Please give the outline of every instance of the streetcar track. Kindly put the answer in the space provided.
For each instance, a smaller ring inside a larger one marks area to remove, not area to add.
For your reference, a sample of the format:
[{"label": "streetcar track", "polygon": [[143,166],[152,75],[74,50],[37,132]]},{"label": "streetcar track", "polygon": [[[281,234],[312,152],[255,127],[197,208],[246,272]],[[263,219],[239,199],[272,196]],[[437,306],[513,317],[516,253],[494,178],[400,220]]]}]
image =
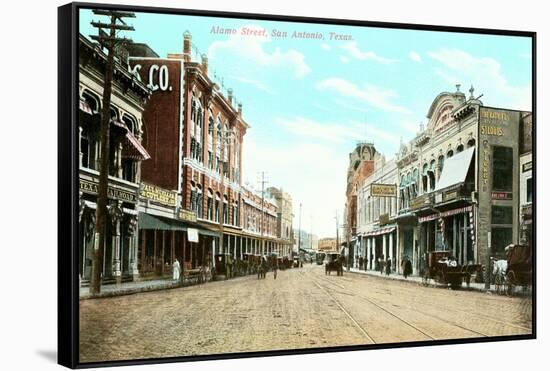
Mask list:
[{"label": "streetcar track", "polygon": [[[314,278],[310,278],[311,281],[322,291],[337,305],[340,309],[352,322],[361,332],[366,338],[374,344],[376,344],[375,340],[371,337],[368,333],[355,319],[343,306],[340,302],[329,293],[327,289],[321,286]],[[305,276],[305,272],[300,272],[301,274]]]},{"label": "streetcar track", "polygon": [[[532,329],[521,325],[499,320],[487,315],[474,311],[475,312],[469,311],[468,314],[471,315],[476,316],[481,319],[485,319],[499,324],[518,329],[526,331],[532,331]],[[433,304],[437,301],[430,302],[422,301],[418,301],[418,297],[416,299],[418,303],[424,305],[429,305],[435,308],[439,308],[447,311],[451,311],[455,313],[461,314],[461,311],[439,305]],[[503,301],[499,298],[485,298],[486,300],[497,301]],[[444,294],[433,291],[438,296],[443,298]],[[476,332],[475,330],[466,329],[469,331]],[[409,304],[409,308],[416,310],[416,308],[412,308]],[[461,327],[458,324],[457,327]],[[486,336],[491,336],[489,335],[483,335]],[[422,312],[426,314],[428,313]]]},{"label": "streetcar track", "polygon": [[[437,340],[436,338],[429,334],[412,323],[406,320],[400,316],[394,313],[388,309],[368,298],[364,296],[350,292],[351,293],[346,293],[335,291],[337,293],[353,296],[368,302],[373,305],[409,326],[429,338],[433,340]],[[441,321],[452,326],[460,328],[468,332],[479,335],[485,337],[491,336],[480,332],[463,326],[447,319],[442,318],[438,316],[419,310],[410,306],[406,306],[406,308],[415,311],[431,318],[436,318]],[[331,282],[328,279],[327,282]],[[387,304],[395,305],[391,303]],[[342,285],[341,287],[345,289]]]},{"label": "streetcar track", "polygon": [[332,296],[329,292],[315,281],[312,280],[315,285],[325,293],[328,297],[332,299],[347,317],[354,323],[357,328],[359,328],[366,338],[370,340],[373,344],[377,344],[374,340],[368,333],[342,305],[339,301]]}]

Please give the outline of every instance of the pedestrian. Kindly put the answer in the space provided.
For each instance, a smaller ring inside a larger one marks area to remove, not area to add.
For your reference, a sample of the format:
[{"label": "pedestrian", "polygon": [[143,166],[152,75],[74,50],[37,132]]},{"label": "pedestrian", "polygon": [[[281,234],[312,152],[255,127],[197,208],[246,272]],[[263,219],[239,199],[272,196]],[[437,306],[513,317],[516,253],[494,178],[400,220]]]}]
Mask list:
[{"label": "pedestrian", "polygon": [[384,265],[385,260],[384,259],[384,255],[383,255],[378,259],[379,263],[379,267],[378,267],[380,271],[381,276],[382,275],[384,271],[384,267],[385,263]]},{"label": "pedestrian", "polygon": [[274,279],[278,278],[277,277],[278,266],[278,262],[275,262],[274,266],[273,267]]},{"label": "pedestrian", "polygon": [[412,274],[412,264],[407,256],[404,257],[403,268],[403,274],[405,278],[405,279],[410,275]]},{"label": "pedestrian", "polygon": [[389,276],[391,272],[391,258],[389,258],[386,262],[386,268],[385,266],[386,275]]},{"label": "pedestrian", "polygon": [[172,266],[173,274],[173,280],[178,281],[180,278],[180,271],[181,269],[179,261],[176,259]]}]

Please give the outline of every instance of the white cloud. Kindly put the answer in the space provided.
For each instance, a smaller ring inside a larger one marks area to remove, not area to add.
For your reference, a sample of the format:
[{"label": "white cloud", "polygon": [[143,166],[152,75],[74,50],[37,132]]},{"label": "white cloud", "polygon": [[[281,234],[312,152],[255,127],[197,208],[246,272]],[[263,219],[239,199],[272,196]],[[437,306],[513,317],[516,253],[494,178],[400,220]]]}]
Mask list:
[{"label": "white cloud", "polygon": [[341,56],[343,55],[339,56],[340,61],[343,63],[349,63],[349,58],[345,56]]},{"label": "white cloud", "polygon": [[211,44],[208,51],[208,55],[211,60],[215,60],[216,56],[223,58],[224,53],[238,54],[239,60],[248,60],[253,62],[260,66],[274,68],[272,67],[288,68],[292,70],[296,78],[301,78],[311,72],[311,69],[305,61],[305,55],[293,49],[289,49],[284,51],[277,47],[273,52],[269,52],[264,49],[265,45],[271,42],[270,36],[263,37],[241,36],[241,29],[245,27],[254,30],[262,30],[262,27],[255,25],[247,25],[238,29],[236,34],[231,35],[227,40],[221,41],[216,41]]},{"label": "white cloud", "polygon": [[413,51],[409,52],[409,58],[414,61],[417,62],[422,62],[422,58],[421,57],[417,52]]},{"label": "white cloud", "polygon": [[328,78],[318,83],[316,87],[320,90],[331,90],[336,92],[345,97],[355,98],[364,101],[373,107],[389,112],[406,113],[411,113],[408,109],[390,102],[394,98],[398,95],[392,90],[366,83],[361,87],[360,87],[349,81],[339,78]]},{"label": "white cloud", "polygon": [[396,60],[391,59],[379,56],[375,52],[371,51],[362,51],[360,50],[356,41],[352,41],[341,46],[341,48],[347,51],[351,57],[361,60],[372,60],[384,64],[388,64],[396,62]]},{"label": "white cloud", "polygon": [[246,84],[251,85],[255,87],[259,90],[263,91],[270,94],[274,94],[273,89],[269,86],[261,81],[239,76],[230,76],[230,78],[239,82]]},{"label": "white cloud", "polygon": [[330,45],[326,44],[327,43],[322,43],[321,46],[321,48],[327,51],[330,51],[331,49]]},{"label": "white cloud", "polygon": [[443,49],[428,53],[429,56],[440,63],[445,69],[439,68],[434,71],[447,82],[462,83],[463,86],[468,86],[472,83],[476,89],[476,94],[484,94],[482,99],[486,104],[499,107],[524,110],[530,110],[532,106],[531,91],[531,84],[523,86],[515,86],[510,83],[502,70],[500,63],[496,59],[485,57],[478,57],[459,49]]}]

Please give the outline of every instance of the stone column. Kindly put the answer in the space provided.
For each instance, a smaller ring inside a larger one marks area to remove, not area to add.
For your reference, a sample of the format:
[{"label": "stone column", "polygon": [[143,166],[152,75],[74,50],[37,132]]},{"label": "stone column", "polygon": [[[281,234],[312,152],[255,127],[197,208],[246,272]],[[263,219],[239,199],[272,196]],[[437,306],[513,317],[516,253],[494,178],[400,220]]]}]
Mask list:
[{"label": "stone column", "polygon": [[128,224],[127,229],[129,237],[128,242],[129,240],[129,252],[128,256],[129,262],[129,267],[128,272],[133,278],[135,280],[139,279],[138,262],[138,242],[137,219],[137,215],[130,215],[128,218]]},{"label": "stone column", "polygon": [[397,267],[397,265],[394,259],[393,252],[393,232],[392,232],[388,234],[389,242],[389,258],[391,259],[392,265],[393,267],[394,263]]},{"label": "stone column", "polygon": [[372,236],[372,248],[373,256],[372,261],[373,259],[372,269],[376,269],[376,263],[378,256],[377,258],[376,247],[376,240],[375,236]]}]

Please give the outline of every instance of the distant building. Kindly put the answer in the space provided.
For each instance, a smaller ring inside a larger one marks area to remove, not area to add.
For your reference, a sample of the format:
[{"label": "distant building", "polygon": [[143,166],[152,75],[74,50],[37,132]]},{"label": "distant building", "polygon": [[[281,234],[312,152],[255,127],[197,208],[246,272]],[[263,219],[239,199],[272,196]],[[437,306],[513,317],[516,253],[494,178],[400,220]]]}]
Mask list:
[{"label": "distant building", "polygon": [[290,255],[292,246],[294,242],[293,220],[294,216],[293,211],[293,203],[291,195],[280,188],[272,187],[268,187],[267,192],[268,196],[275,200],[278,208],[277,229],[277,235],[285,244],[285,250],[284,255]]},{"label": "distant building", "polygon": [[337,238],[322,238],[318,240],[318,246],[317,251],[326,253],[329,252],[337,252],[336,239]]},{"label": "distant building", "polygon": [[398,181],[398,171],[395,158],[387,161],[383,155],[375,160],[373,173],[365,178],[358,191],[357,202],[357,234],[358,242],[356,250],[356,257],[354,266],[358,267],[358,257],[366,258],[367,269],[376,269],[377,258],[391,259],[393,271],[399,269],[399,262],[397,242],[396,218],[398,210],[397,185]]},{"label": "distant building", "polygon": [[345,246],[349,246],[349,253],[348,263],[353,264],[355,254],[354,249],[356,239],[357,223],[357,194],[365,178],[372,174],[375,160],[381,156],[377,151],[372,143],[358,142],[354,150],[349,155],[349,162],[347,174],[346,201],[344,212],[344,235],[340,239],[340,243]]}]

